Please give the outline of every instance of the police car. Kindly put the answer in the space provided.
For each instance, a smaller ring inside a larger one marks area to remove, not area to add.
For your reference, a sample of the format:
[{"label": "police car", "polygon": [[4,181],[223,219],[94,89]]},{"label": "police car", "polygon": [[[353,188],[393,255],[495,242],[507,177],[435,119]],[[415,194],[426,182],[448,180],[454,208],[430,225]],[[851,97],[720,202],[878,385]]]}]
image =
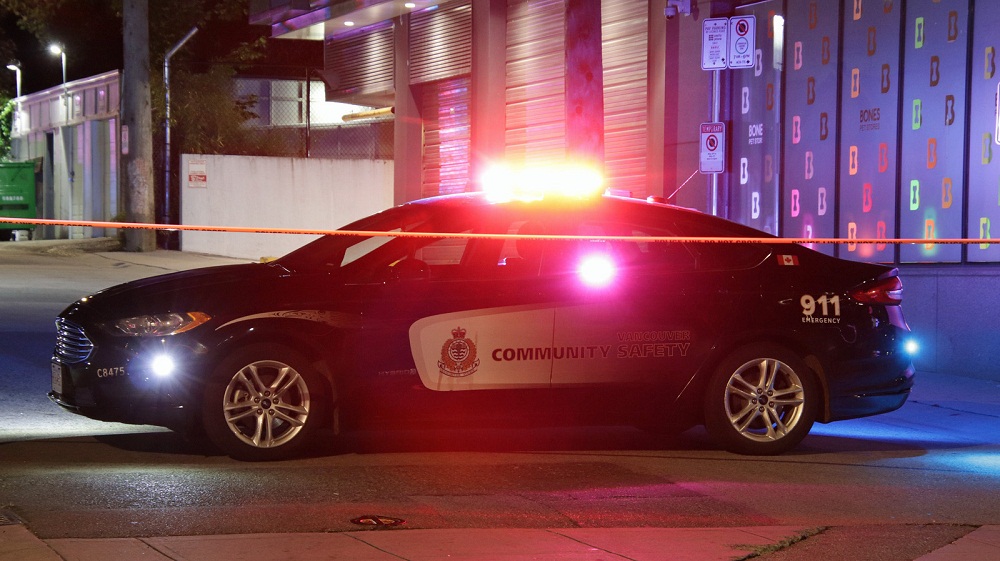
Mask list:
[{"label": "police car", "polygon": [[722,448],[742,454],[779,454],[796,446],[815,424],[888,412],[904,405],[915,372],[904,348],[909,331],[900,308],[902,283],[893,267],[837,259],[713,216],[656,202],[608,196],[535,199],[472,193],[414,201],[365,218],[272,262],[208,268],[153,277],[109,288],[72,304],[58,316],[50,398],[64,408],[95,419],[166,426],[178,430],[201,429],[224,453],[246,460],[280,459],[302,453],[314,440],[352,427],[432,424],[463,427],[488,422],[530,427],[545,424],[630,424],[646,428],[681,429],[702,423]]}]

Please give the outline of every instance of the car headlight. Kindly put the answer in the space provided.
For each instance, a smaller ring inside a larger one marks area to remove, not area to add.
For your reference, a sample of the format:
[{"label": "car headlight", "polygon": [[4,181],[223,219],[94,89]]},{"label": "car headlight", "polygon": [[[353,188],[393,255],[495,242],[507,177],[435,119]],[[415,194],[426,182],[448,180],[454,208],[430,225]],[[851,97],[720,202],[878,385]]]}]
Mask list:
[{"label": "car headlight", "polygon": [[136,337],[157,337],[175,335],[188,331],[210,320],[210,315],[200,312],[186,312],[182,313],[172,312],[160,314],[138,316],[116,320],[108,324],[109,331],[117,335]]}]

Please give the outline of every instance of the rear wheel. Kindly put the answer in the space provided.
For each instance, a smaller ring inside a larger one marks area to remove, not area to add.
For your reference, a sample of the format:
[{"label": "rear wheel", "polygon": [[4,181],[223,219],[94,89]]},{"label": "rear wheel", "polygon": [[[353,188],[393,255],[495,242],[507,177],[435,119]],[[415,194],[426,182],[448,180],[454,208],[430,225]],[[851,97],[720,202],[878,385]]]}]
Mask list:
[{"label": "rear wheel", "polygon": [[216,368],[206,386],[203,398],[202,415],[205,430],[210,440],[225,453],[237,459],[256,461],[285,459],[301,453],[319,427],[329,400],[324,381],[307,360],[297,352],[278,345],[261,345],[242,349],[226,359]]},{"label": "rear wheel", "polygon": [[817,414],[820,396],[817,385],[811,372],[795,354],[779,346],[762,344],[743,347],[731,354],[717,369],[709,385],[705,404],[706,426],[711,436],[729,451],[751,455],[771,455],[783,453],[797,445],[809,433]]}]

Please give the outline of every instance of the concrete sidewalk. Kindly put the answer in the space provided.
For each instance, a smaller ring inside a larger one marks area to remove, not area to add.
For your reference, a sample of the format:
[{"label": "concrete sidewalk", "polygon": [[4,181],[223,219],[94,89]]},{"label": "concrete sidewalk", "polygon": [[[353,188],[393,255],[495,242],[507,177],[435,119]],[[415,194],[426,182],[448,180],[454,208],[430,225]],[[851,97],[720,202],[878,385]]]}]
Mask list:
[{"label": "concrete sidewalk", "polygon": [[[785,526],[715,528],[567,528],[545,529],[399,529],[334,533],[275,534],[40,540],[21,525],[0,526],[0,561],[241,561],[249,556],[272,561],[350,560],[357,561],[460,559],[464,560],[519,559],[674,561],[727,561],[756,558],[768,559],[772,553],[782,559],[816,559],[816,552],[803,550],[796,556],[797,546],[807,544],[815,530]],[[1000,559],[1000,526],[983,526],[933,552],[917,557],[917,561],[984,561]],[[825,559],[840,559],[844,557],[825,555]]]}]

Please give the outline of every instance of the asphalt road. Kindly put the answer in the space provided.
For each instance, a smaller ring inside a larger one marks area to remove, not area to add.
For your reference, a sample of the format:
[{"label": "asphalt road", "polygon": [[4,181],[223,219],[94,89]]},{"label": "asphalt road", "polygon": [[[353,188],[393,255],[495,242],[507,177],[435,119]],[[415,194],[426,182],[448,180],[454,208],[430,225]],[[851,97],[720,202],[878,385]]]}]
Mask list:
[{"label": "asphalt road", "polygon": [[21,519],[40,538],[334,531],[357,530],[352,520],[369,514],[399,518],[410,528],[697,527],[772,525],[824,528],[823,539],[836,541],[839,528],[871,529],[876,534],[862,550],[893,541],[897,558],[929,539],[938,547],[982,524],[1000,524],[1000,424],[1000,384],[927,374],[919,378],[912,399],[898,412],[871,418],[817,426],[796,451],[774,458],[747,458],[716,450],[700,428],[670,440],[628,428],[569,429],[520,431],[466,429],[357,433],[337,445],[317,449],[311,457],[286,462],[254,464],[232,461],[201,444],[158,429],[89,421],[60,410],[46,400],[54,315],[76,298],[113,283],[187,266],[172,257],[142,265],[114,253],[47,255],[0,251],[0,476],[0,507]]}]

